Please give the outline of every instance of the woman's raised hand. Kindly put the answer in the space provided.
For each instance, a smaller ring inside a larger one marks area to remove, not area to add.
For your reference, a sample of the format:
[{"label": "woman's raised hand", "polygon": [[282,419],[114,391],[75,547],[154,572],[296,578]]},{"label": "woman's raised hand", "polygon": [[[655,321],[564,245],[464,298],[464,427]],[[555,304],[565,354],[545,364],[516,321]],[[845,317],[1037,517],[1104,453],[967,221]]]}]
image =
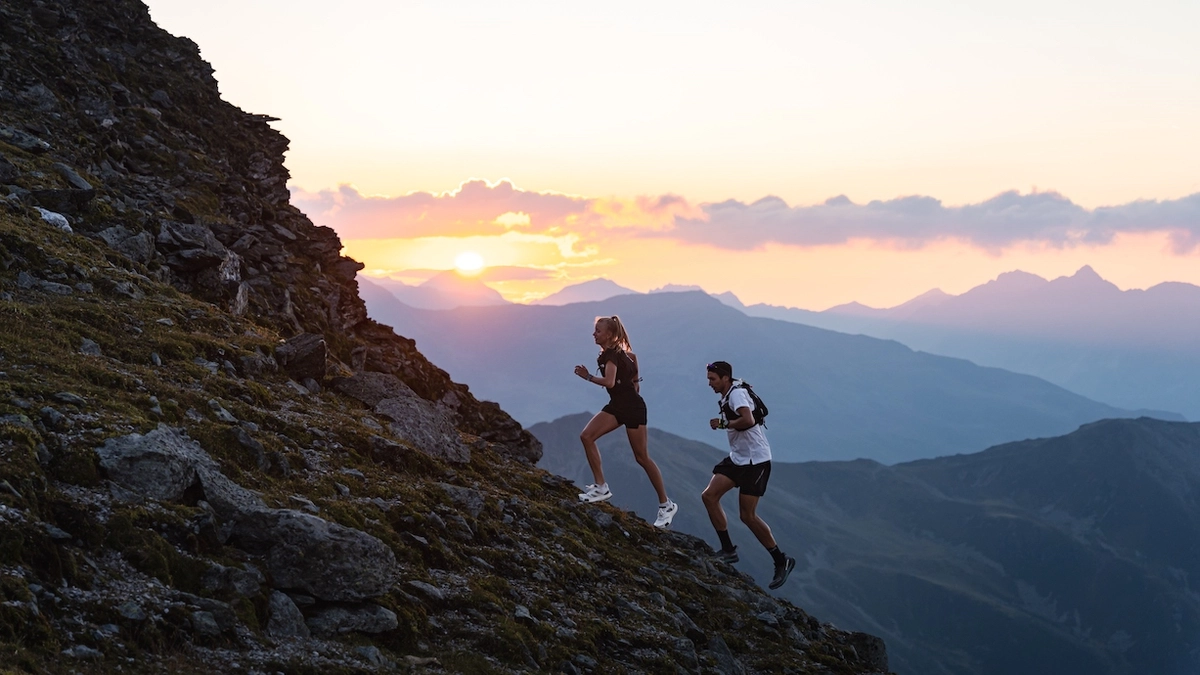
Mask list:
[{"label": "woman's raised hand", "polygon": [[589,375],[589,371],[587,367],[583,365],[577,365],[574,369],[574,373],[578,376],[582,378],[587,379]]}]

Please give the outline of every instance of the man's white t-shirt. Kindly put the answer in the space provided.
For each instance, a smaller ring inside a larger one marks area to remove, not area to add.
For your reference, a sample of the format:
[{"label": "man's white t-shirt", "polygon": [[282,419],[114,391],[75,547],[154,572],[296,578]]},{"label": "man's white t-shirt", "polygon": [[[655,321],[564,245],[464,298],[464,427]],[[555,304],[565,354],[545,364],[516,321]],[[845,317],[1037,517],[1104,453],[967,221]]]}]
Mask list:
[{"label": "man's white t-shirt", "polygon": [[[750,428],[742,431],[729,428],[727,430],[731,461],[740,466],[763,463],[771,460],[771,451],[762,424],[757,424]],[[754,403],[745,389],[741,387],[733,387],[722,399],[722,405],[727,401],[729,408],[735,412],[744,407],[754,410]],[[735,379],[734,384],[739,384]]]}]

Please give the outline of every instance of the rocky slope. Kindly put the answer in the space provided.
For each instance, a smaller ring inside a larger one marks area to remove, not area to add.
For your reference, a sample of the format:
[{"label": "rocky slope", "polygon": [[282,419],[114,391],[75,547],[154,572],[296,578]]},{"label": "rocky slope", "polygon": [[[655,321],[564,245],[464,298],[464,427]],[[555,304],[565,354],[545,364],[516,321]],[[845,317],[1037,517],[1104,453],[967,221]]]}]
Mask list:
[{"label": "rocky slope", "polygon": [[340,240],[288,204],[283,138],[261,117],[225,104],[195,44],[157,29],[140,2],[21,2],[0,6],[0,498],[0,672],[345,672],[415,667],[435,672],[874,672],[887,669],[881,640],[839,631],[762,592],[747,578],[705,561],[706,546],[692,537],[655,531],[631,513],[576,503],[572,487],[534,467],[541,445],[495,404],[481,401],[422,356],[413,342],[368,319],[354,279],[360,264],[340,256]]},{"label": "rocky slope", "polygon": [[[1002,675],[1050,672],[1060,675],[1186,674],[1200,672],[1200,600],[1189,580],[1200,574],[1200,516],[1195,497],[1200,491],[1200,424],[1141,419],[1092,422],[1065,436],[1010,443],[979,452],[887,466],[870,461],[775,463],[768,493],[758,508],[784,550],[798,559],[798,567],[778,594],[846,627],[870,631],[887,639],[890,665],[900,675]],[[650,449],[680,510],[674,528],[716,541],[698,497],[724,451],[650,428]],[[539,466],[577,481],[591,479],[577,436],[589,416],[582,414],[530,427],[546,448]],[[614,504],[639,510],[654,508],[655,497],[623,438],[613,434],[600,441]],[[730,532],[742,555],[737,567],[764,581],[771,575],[769,558],[745,528],[735,525]],[[726,510],[734,513],[737,504],[727,497]]]}]

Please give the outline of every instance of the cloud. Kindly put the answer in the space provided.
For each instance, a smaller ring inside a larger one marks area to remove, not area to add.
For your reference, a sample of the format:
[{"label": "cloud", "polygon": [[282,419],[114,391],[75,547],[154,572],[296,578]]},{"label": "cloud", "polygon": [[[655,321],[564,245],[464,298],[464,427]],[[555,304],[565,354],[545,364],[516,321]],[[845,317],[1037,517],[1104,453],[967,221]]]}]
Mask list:
[{"label": "cloud", "polygon": [[404,239],[421,237],[516,236],[560,242],[565,257],[595,255],[595,246],[612,237],[661,237],[727,249],[748,250],[771,244],[798,246],[838,245],[854,240],[868,240],[905,248],[919,248],[938,241],[957,240],[994,252],[1018,243],[1039,243],[1058,247],[1107,244],[1120,233],[1169,232],[1175,253],[1186,254],[1200,248],[1200,193],[1174,200],[1146,200],[1088,210],[1055,191],[1026,194],[1010,191],[973,205],[947,206],[933,197],[915,196],[858,204],[842,195],[813,206],[792,206],[772,195],[750,203],[733,200],[695,205],[676,195],[644,196],[629,199],[599,198],[523,190],[506,181],[469,180],[451,192],[439,193],[418,192],[398,197],[366,197],[350,186],[312,193],[294,187],[291,201],[319,224],[333,227],[344,239]]},{"label": "cloud", "polygon": [[1107,244],[1119,233],[1169,232],[1175,252],[1188,253],[1200,246],[1200,193],[1175,200],[1157,201],[1147,200],[1089,210],[1052,191],[1023,195],[1010,190],[978,204],[948,207],[933,197],[913,196],[858,205],[841,195],[814,206],[789,206],[779,197],[767,197],[749,204],[733,200],[701,205],[702,217],[677,217],[674,227],[660,234],[689,242],[740,250],[755,249],[770,243],[801,246],[834,245],[857,239],[871,240],[914,249],[939,240],[960,240],[990,251],[1018,243],[1035,242],[1059,247],[1086,244]]},{"label": "cloud", "polygon": [[628,200],[583,197],[549,192],[525,191],[504,180],[493,183],[481,180],[469,180],[453,191],[442,193],[416,192],[397,197],[379,197],[363,195],[350,185],[342,185],[338,189],[312,192],[293,187],[292,202],[318,224],[333,227],[344,239],[384,239],[441,236],[455,237],[496,235],[511,231],[556,236],[569,233],[590,239],[602,238],[604,232],[616,229],[659,230],[670,226],[676,213],[701,215],[700,211],[675,195]]}]

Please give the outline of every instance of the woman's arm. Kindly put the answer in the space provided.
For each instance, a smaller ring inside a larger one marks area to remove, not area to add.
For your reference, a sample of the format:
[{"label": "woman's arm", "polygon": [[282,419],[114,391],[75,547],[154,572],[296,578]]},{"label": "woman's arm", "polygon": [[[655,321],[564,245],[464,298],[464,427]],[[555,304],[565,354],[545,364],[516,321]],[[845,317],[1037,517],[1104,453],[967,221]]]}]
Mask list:
[{"label": "woman's arm", "polygon": [[616,365],[611,360],[605,364],[605,373],[603,377],[598,377],[591,375],[586,366],[581,365],[577,365],[574,370],[576,375],[590,382],[609,388],[614,387],[616,380]]},{"label": "woman's arm", "polygon": [[605,363],[605,371],[603,377],[589,376],[589,380],[606,388],[611,388],[615,386],[616,382],[617,369],[616,365],[612,360]]}]

